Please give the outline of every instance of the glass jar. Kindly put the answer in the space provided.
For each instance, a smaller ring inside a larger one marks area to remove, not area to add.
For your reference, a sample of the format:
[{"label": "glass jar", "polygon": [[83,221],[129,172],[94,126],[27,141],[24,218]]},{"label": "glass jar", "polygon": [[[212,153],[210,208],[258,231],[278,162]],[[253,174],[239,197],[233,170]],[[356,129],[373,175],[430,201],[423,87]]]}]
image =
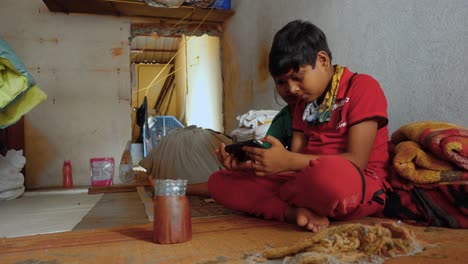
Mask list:
[{"label": "glass jar", "polygon": [[169,244],[185,242],[191,240],[192,234],[191,215],[189,202],[185,194],[186,190],[187,180],[155,179],[154,213],[153,226],[153,241],[160,244]]}]

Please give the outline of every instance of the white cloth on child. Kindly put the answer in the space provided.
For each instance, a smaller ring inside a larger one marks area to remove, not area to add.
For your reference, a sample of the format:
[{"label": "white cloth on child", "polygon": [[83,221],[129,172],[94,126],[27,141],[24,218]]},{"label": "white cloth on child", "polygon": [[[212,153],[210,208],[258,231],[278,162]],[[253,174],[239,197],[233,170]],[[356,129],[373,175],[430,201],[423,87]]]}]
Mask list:
[{"label": "white cloth on child", "polygon": [[244,141],[252,139],[262,139],[266,134],[274,117],[280,112],[276,110],[249,110],[248,112],[242,115],[237,116],[236,120],[239,120],[239,125],[230,134],[234,141]]}]

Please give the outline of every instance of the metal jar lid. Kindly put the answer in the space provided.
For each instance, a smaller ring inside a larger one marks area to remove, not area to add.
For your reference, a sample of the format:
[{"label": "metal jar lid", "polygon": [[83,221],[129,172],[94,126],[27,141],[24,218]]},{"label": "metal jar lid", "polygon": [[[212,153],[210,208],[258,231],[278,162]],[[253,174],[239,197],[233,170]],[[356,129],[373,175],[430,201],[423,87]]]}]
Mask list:
[{"label": "metal jar lid", "polygon": [[177,195],[175,196],[185,195],[186,191],[186,188],[188,180],[176,179],[178,180],[168,179],[155,179],[155,196],[168,196]]}]

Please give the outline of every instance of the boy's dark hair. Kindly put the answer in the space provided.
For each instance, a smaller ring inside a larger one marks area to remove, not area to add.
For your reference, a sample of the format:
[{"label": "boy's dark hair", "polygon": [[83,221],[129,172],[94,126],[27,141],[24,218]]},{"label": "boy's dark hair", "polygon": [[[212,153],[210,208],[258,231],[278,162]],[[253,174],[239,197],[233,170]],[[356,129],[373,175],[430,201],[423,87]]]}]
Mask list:
[{"label": "boy's dark hair", "polygon": [[310,65],[314,68],[318,51],[325,51],[329,56],[331,61],[332,55],[328,46],[326,37],[322,30],[308,21],[296,20],[290,22],[277,32],[275,35],[269,55],[269,71],[272,76],[278,76],[286,73],[293,69],[294,71],[298,71],[300,66],[306,65]]}]

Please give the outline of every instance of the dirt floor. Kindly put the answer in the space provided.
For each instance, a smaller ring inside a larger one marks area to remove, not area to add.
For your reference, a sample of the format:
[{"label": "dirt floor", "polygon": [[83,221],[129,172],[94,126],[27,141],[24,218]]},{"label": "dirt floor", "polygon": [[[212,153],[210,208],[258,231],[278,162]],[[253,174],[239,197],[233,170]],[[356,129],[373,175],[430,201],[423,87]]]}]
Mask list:
[{"label": "dirt floor", "polygon": [[[284,246],[314,235],[292,225],[245,216],[232,215],[201,218],[192,219],[193,233],[192,240],[185,243],[170,245],[160,245],[152,242],[152,223],[116,228],[78,231],[5,239],[0,239],[0,263],[6,264],[11,263],[19,264],[34,263],[49,264],[72,263],[192,263],[204,264],[225,263],[245,263],[248,257],[263,250],[268,246]],[[419,227],[404,225],[414,231],[416,237],[425,247],[424,251],[414,256],[401,257],[388,260],[384,263],[464,263],[468,254],[468,230],[459,230],[429,227]],[[393,221],[388,219],[364,218],[360,223],[371,224]]]}]

